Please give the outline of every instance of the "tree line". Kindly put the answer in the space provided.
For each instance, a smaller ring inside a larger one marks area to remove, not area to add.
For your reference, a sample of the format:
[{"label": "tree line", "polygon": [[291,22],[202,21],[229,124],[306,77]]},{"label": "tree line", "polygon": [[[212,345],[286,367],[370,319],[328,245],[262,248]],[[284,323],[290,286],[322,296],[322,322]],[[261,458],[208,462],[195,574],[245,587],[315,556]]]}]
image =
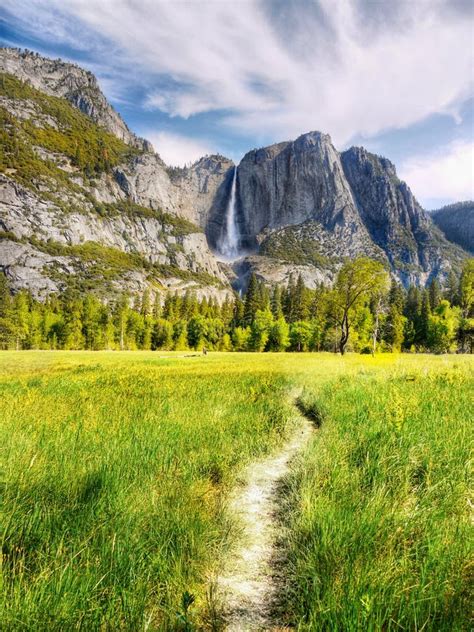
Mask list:
[{"label": "tree line", "polygon": [[441,289],[435,278],[425,290],[411,285],[407,290],[390,277],[381,264],[365,257],[343,264],[332,287],[321,284],[314,289],[307,288],[301,276],[290,278],[288,285],[269,287],[252,275],[245,296],[228,296],[221,305],[214,299],[198,299],[193,292],[150,295],[149,289],[133,297],[125,293],[113,301],[104,302],[92,294],[81,295],[71,290],[51,295],[43,302],[37,301],[27,289],[12,295],[5,275],[0,272],[0,348],[4,349],[167,350],[207,349],[225,351],[321,351],[374,353],[378,351],[445,352],[472,352],[474,344],[474,259],[466,261],[460,278],[450,277],[446,288]]}]

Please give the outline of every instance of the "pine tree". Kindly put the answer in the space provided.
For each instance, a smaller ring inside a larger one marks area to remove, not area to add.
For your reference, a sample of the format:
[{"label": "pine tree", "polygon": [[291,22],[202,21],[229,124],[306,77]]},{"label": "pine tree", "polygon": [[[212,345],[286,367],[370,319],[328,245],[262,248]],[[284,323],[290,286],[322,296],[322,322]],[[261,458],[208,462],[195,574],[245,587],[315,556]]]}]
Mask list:
[{"label": "pine tree", "polygon": [[160,294],[156,291],[153,307],[152,315],[154,320],[156,320],[160,318],[162,309],[161,306],[161,299]]},{"label": "pine tree", "polygon": [[244,323],[244,315],[245,307],[244,303],[240,297],[236,296],[234,300],[233,315],[232,319],[231,324],[232,329],[242,326]]},{"label": "pine tree", "polygon": [[29,334],[29,307],[28,292],[25,290],[21,290],[13,299],[11,320],[13,327],[13,333],[15,341],[15,347],[18,351],[23,347],[23,343]]},{"label": "pine tree", "polygon": [[309,297],[308,292],[306,288],[301,274],[299,274],[294,291],[294,316],[295,320],[299,321],[308,320],[309,316]]},{"label": "pine tree", "polygon": [[406,319],[404,327],[404,341],[403,345],[405,349],[410,349],[418,344],[420,324],[421,300],[421,295],[419,289],[415,286],[410,286],[408,290],[403,313]]},{"label": "pine tree", "polygon": [[433,278],[429,286],[429,293],[430,305],[431,311],[435,310],[438,306],[441,300],[441,292],[439,283],[437,279]]},{"label": "pine tree", "polygon": [[150,293],[148,289],[149,288],[146,288],[143,293],[141,303],[141,314],[145,317],[149,315],[151,311]]},{"label": "pine tree", "polygon": [[431,313],[430,298],[429,291],[425,289],[422,293],[422,298],[418,329],[417,330],[417,342],[419,346],[423,348],[427,348],[428,344],[428,340],[429,324]]},{"label": "pine tree", "polygon": [[255,317],[256,313],[259,308],[259,291],[257,279],[254,273],[252,273],[250,278],[249,283],[245,297],[244,304],[243,323],[246,325],[250,325],[253,321]]},{"label": "pine tree", "polygon": [[280,285],[276,284],[274,287],[271,300],[271,309],[274,319],[278,321],[283,318],[282,299],[282,294]]},{"label": "pine tree", "polygon": [[459,305],[459,281],[458,279],[452,270],[450,270],[448,277],[444,294],[445,299],[449,301],[451,305],[455,306]]},{"label": "pine tree", "polygon": [[296,285],[293,274],[290,274],[288,285],[286,289],[285,296],[285,300],[283,304],[283,308],[286,321],[290,324],[296,320]]}]

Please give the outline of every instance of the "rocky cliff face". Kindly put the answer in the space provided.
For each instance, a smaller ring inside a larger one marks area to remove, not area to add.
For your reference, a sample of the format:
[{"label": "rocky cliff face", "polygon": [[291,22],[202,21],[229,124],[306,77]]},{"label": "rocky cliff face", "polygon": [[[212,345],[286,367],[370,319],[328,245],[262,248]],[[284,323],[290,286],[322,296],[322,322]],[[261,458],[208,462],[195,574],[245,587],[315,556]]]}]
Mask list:
[{"label": "rocky cliff face", "polygon": [[103,127],[126,143],[145,151],[153,151],[152,145],[147,141],[136,136],[128,128],[121,117],[108,102],[101,91],[94,75],[74,64],[64,62],[60,59],[54,60],[43,57],[34,52],[8,48],[0,48],[0,72],[8,73],[48,95],[64,98],[99,125]]},{"label": "rocky cliff face", "polygon": [[282,143],[262,149],[252,151],[245,155],[238,169],[239,196],[243,221],[250,234],[257,235],[262,232],[290,225],[300,224],[308,220],[317,220],[330,229],[339,221],[352,221],[359,229],[360,223],[354,208],[351,192],[345,179],[339,155],[333,146],[328,135],[313,132],[303,135],[293,142]]},{"label": "rocky cliff face", "polygon": [[448,273],[452,261],[458,261],[462,254],[446,241],[414,197],[406,183],[398,179],[394,165],[388,160],[370,153],[363,148],[353,147],[340,155],[345,175],[350,186],[361,218],[374,243],[384,250],[391,267],[403,282],[427,281],[434,276],[442,276]]},{"label": "rocky cliff face", "polygon": [[136,137],[105,99],[93,75],[76,66],[14,49],[0,49],[0,114],[2,121],[4,153],[0,160],[0,268],[6,271],[16,288],[27,286],[40,296],[69,285],[107,295],[127,289],[134,293],[147,285],[153,290],[193,288],[197,293],[223,297],[238,276],[242,284],[252,271],[270,282],[286,283],[291,273],[301,273],[308,285],[332,281],[343,258],[364,255],[382,260],[403,283],[424,283],[437,274],[442,279],[452,267],[457,268],[466,253],[448,242],[417,203],[406,184],[398,180],[393,164],[358,147],[339,154],[326,134],[311,131],[295,140],[248,152],[238,167],[235,212],[241,243],[248,254],[230,268],[214,255],[225,234],[227,209],[235,165],[223,156],[206,156],[187,169],[168,168],[149,143]]},{"label": "rocky cliff face", "polygon": [[443,233],[447,239],[457,244],[472,254],[474,254],[474,201],[459,202],[461,203],[452,204],[431,212],[430,215],[433,221]]},{"label": "rocky cliff face", "polygon": [[[171,180],[169,169],[147,143],[136,138],[108,104],[92,75],[73,65],[45,59],[33,54],[0,49],[0,68],[9,71],[3,75],[0,94],[0,113],[5,137],[1,140],[4,151],[0,163],[0,267],[6,271],[15,289],[26,285],[38,296],[72,285],[108,295],[125,290],[135,292],[147,285],[152,291],[167,289],[182,291],[193,289],[200,295],[223,297],[230,292],[229,281],[209,249],[203,229],[197,223],[204,223],[206,202],[219,184],[219,170],[209,159],[183,171],[180,178],[196,185],[185,188]],[[84,107],[86,97],[94,107]]]},{"label": "rocky cliff face", "polygon": [[335,150],[328,135],[312,132],[303,135],[293,142],[283,143],[250,152],[243,158],[238,170],[238,184],[239,214],[242,230],[260,243],[260,252],[290,264],[311,265],[329,276],[342,258],[366,255],[379,259],[389,265],[394,275],[404,283],[425,283],[433,276],[447,274],[453,262],[457,266],[463,254],[446,241],[417,202],[406,184],[398,179],[392,163],[361,148],[352,148],[340,154]]}]

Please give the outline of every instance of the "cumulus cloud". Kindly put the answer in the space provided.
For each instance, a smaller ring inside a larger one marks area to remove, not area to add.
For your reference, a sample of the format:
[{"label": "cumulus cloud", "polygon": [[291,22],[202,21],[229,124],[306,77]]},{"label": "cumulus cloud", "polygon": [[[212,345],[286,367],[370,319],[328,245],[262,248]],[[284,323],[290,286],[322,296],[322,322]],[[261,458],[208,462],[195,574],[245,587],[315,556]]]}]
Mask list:
[{"label": "cumulus cloud", "polygon": [[165,163],[171,166],[182,166],[194,162],[206,154],[217,153],[210,142],[192,139],[178,134],[163,132],[144,131],[143,136],[150,140],[161,156]]},{"label": "cumulus cloud", "polygon": [[474,141],[455,141],[434,155],[413,157],[401,165],[399,169],[399,176],[408,183],[413,192],[423,205],[427,207],[438,207],[436,200],[455,201],[474,199]]},{"label": "cumulus cloud", "polygon": [[329,132],[337,144],[345,144],[355,135],[372,136],[385,129],[405,127],[435,112],[445,112],[457,117],[459,103],[472,93],[473,65],[472,27],[472,3],[454,3],[449,0],[419,0],[415,2],[381,3],[358,0],[322,0],[318,2],[270,2],[260,1],[222,2],[212,1],[176,2],[144,0],[134,3],[123,0],[4,0],[4,6],[12,19],[25,28],[29,25],[59,42],[90,47],[112,63],[133,69],[133,80],[141,77],[150,87],[146,107],[157,108],[171,116],[186,117],[218,110],[225,113],[218,123],[248,134],[265,134],[275,140],[293,137],[312,128]]}]

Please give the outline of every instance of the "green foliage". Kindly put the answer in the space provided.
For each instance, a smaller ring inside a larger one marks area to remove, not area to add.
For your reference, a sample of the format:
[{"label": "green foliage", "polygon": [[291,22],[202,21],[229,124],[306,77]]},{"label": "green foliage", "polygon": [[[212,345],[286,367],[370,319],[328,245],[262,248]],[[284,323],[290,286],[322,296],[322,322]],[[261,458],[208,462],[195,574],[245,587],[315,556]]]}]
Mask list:
[{"label": "green foliage", "polygon": [[[64,271],[51,269],[49,273],[68,288],[57,297],[51,297],[43,304],[36,301],[24,290],[11,299],[3,274],[0,290],[4,306],[0,313],[0,348],[97,349],[155,349],[176,350],[197,349],[248,351],[337,351],[340,347],[342,305],[337,296],[346,285],[332,289],[321,287],[309,291],[300,280],[291,279],[287,288],[274,287],[272,293],[253,275],[243,301],[237,296],[220,304],[214,299],[198,299],[189,290],[182,296],[164,291],[159,279],[168,276],[176,276],[204,284],[217,283],[216,279],[150,263],[137,253],[128,253],[93,242],[73,246],[31,239],[36,248],[55,256],[67,256],[70,264],[77,269],[77,275],[66,275]],[[407,294],[394,282],[387,296],[385,272],[376,267],[381,276],[372,275],[368,285],[352,284],[344,298],[356,297],[349,307],[347,319],[351,331],[346,343],[348,350],[373,354],[376,350],[398,352],[402,350],[444,352],[471,352],[474,344],[474,317],[466,316],[468,308],[442,300],[432,313],[428,293],[411,287]],[[154,297],[148,288],[132,297],[117,291],[118,281],[133,271],[141,272],[155,285]],[[466,272],[462,279],[463,289],[456,290],[455,296],[464,296],[464,305],[468,304],[469,280]],[[100,289],[108,290],[106,303],[100,300]]]},{"label": "green foliage", "polygon": [[112,203],[101,203],[92,198],[91,202],[95,211],[102,217],[115,217],[124,215],[132,219],[137,217],[141,217],[154,219],[162,223],[167,234],[179,237],[203,231],[191,222],[183,218],[155,209],[153,209],[139,205],[129,200],[124,200]]},{"label": "green foliage", "polygon": [[315,379],[305,394],[305,399],[323,418],[322,426],[288,483],[290,494],[289,507],[285,513],[287,589],[285,602],[282,607],[288,626],[302,631],[351,630],[423,630],[438,632],[469,629],[471,538],[468,465],[472,440],[471,395],[474,386],[470,364],[455,360],[449,364],[413,358],[412,368],[405,357],[404,362],[392,366],[368,365],[351,374],[347,364],[343,375],[321,386],[320,378]]},{"label": "green foliage", "polygon": [[0,94],[8,99],[34,106],[36,123],[41,122],[41,126],[33,123],[31,119],[15,118],[1,107],[2,123],[2,143],[4,150],[0,170],[16,169],[15,177],[25,185],[37,188],[41,177],[50,177],[62,184],[72,185],[65,173],[51,162],[40,160],[31,147],[38,146],[48,151],[66,156],[79,171],[91,178],[109,170],[114,166],[135,154],[136,150],[130,147],[113,135],[94,123],[91,119],[70,104],[64,99],[46,95],[11,75],[0,74]]},{"label": "green foliage", "polygon": [[339,261],[338,257],[331,258],[318,252],[315,241],[311,237],[299,234],[301,232],[291,226],[281,231],[276,232],[269,236],[262,244],[260,250],[261,254],[291,263],[303,265],[313,265],[320,268],[331,269]]},{"label": "green foliage", "polygon": [[389,276],[383,265],[376,261],[366,258],[360,258],[353,261],[347,261],[338,272],[331,298],[331,316],[340,328],[339,350],[343,355],[349,339],[352,323],[359,310],[365,307],[366,303],[374,299],[378,305],[383,301],[389,290]]},{"label": "green foliage", "polygon": [[429,348],[438,353],[446,353],[455,349],[455,341],[456,333],[459,327],[459,308],[452,308],[447,300],[442,300],[429,318],[427,336],[427,340]]}]

